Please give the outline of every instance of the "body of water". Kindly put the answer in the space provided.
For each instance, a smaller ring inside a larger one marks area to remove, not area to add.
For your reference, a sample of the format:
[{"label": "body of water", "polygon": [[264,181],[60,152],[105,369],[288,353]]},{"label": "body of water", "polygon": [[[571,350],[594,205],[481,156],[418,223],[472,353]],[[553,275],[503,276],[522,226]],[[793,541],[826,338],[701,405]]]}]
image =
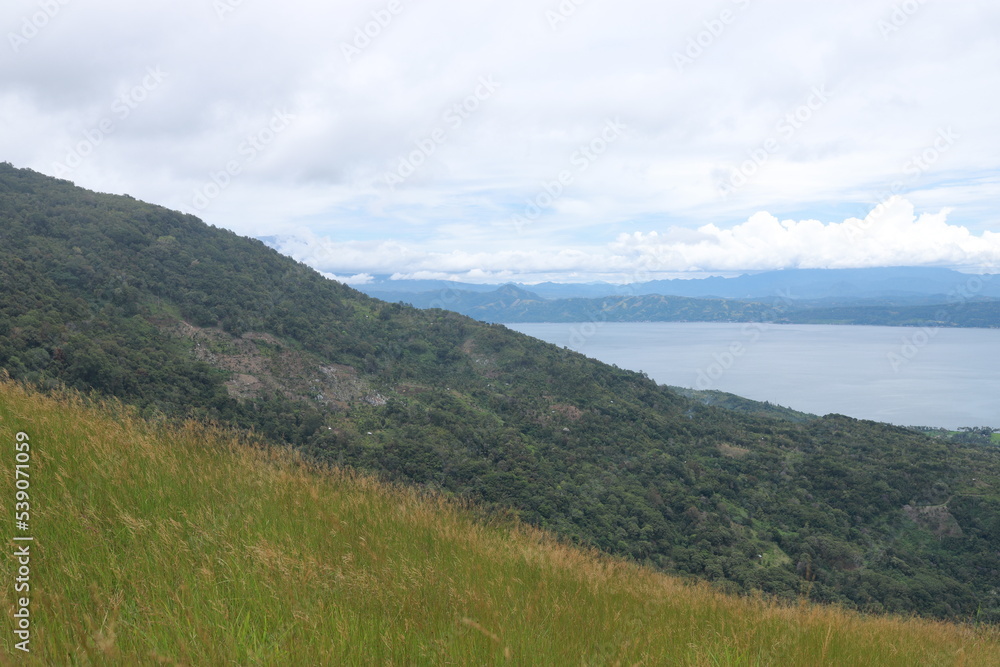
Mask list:
[{"label": "body of water", "polygon": [[832,413],[899,424],[954,428],[962,426],[1000,426],[1000,329],[923,329],[892,327],[702,323],[563,323],[559,324],[511,324],[507,327],[630,370],[642,371],[661,384],[724,391],[821,415]]}]

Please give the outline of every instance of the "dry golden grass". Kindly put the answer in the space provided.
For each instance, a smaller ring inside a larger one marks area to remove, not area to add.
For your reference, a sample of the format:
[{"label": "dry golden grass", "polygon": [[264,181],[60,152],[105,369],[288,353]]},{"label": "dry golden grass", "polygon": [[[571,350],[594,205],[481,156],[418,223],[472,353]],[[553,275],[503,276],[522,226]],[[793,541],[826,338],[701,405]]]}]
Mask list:
[{"label": "dry golden grass", "polygon": [[[1000,636],[995,628],[974,628],[923,620],[862,616],[816,605],[782,606],[765,600],[727,597],[705,585],[691,585],[633,564],[562,544],[544,532],[508,523],[483,524],[455,502],[384,484],[350,471],[318,469],[288,450],[251,447],[234,435],[192,423],[173,429],[147,424],[118,404],[89,407],[77,396],[44,397],[8,382],[0,382],[0,443],[12,443],[16,431],[28,432],[32,446],[32,654],[22,656],[9,629],[3,633],[3,659],[38,664],[237,664],[806,665],[1000,665]],[[13,561],[5,555],[0,599],[7,610],[14,609]],[[4,446],[0,471],[12,480],[13,447]],[[0,511],[12,515],[12,490],[0,495]]]}]

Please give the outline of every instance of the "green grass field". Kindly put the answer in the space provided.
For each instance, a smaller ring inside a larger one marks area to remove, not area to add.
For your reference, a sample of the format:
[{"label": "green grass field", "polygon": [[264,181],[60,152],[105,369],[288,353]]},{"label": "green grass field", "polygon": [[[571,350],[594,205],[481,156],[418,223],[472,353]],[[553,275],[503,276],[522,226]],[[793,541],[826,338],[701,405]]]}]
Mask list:
[{"label": "green grass field", "polygon": [[[289,452],[248,446],[233,436],[193,424],[175,430],[146,423],[119,406],[88,407],[77,397],[49,398],[0,382],[0,468],[6,480],[14,479],[16,433],[30,436],[31,654],[16,650],[12,626],[17,564],[8,547],[2,560],[3,661],[8,664],[352,665],[356,664],[667,665],[1000,665],[1000,635],[996,628],[972,628],[932,621],[859,615],[812,605],[782,607],[764,600],[726,597],[705,585],[688,584],[635,565],[559,544],[544,533],[512,524],[485,524],[453,502],[385,486],[361,475],[313,468]],[[10,481],[0,495],[3,517],[14,517],[14,483]],[[8,540],[17,532],[7,519]]]}]

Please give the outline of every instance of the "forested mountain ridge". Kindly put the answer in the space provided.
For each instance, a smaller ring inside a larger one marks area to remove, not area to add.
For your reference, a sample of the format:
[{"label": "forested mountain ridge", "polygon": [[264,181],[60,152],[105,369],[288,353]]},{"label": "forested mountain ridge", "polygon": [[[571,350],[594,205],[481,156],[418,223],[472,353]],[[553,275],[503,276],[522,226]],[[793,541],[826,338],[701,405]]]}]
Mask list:
[{"label": "forested mountain ridge", "polygon": [[[766,301],[773,298],[810,302],[833,300],[847,302],[840,305],[856,305],[864,301],[929,299],[923,302],[946,303],[950,295],[967,300],[978,298],[1000,298],[1000,275],[977,276],[939,267],[880,267],[855,269],[786,269],[729,277],[682,278],[625,284],[595,283],[552,283],[520,284],[516,286],[548,300],[579,298],[595,299],[611,297],[657,295],[697,298]],[[497,285],[465,283],[449,280],[419,280],[395,279],[387,275],[379,275],[358,287],[367,294],[384,299],[388,295],[459,291],[488,292],[495,290]],[[260,239],[280,251],[287,248],[293,256],[301,243],[288,238],[269,236]]]},{"label": "forested mountain ridge", "polygon": [[654,295],[630,296],[616,296],[597,298],[569,298],[545,300],[529,290],[512,285],[505,285],[492,292],[471,292],[454,290],[420,293],[387,293],[378,296],[390,301],[405,303],[422,308],[436,307],[449,309],[482,321],[508,323],[537,322],[600,322],[661,321],[756,322],[772,320],[777,312],[774,307],[763,303],[718,299],[697,299],[685,297]]},{"label": "forested mountain ridge", "polygon": [[[749,322],[869,325],[1000,328],[1000,300],[976,295],[962,296],[958,294],[902,299],[891,305],[872,305],[866,300],[847,300],[848,304],[829,305],[822,302],[771,298],[758,301],[645,294],[591,298],[562,298],[546,299],[527,289],[512,285],[506,285],[491,291],[465,291],[452,288],[425,292],[370,292],[373,296],[389,301],[409,304],[421,308],[447,308],[482,321],[507,323],[560,322]],[[992,281],[992,275],[971,278],[987,285]],[[928,299],[931,303],[908,303]]]},{"label": "forested mountain ridge", "polygon": [[254,241],[204,224],[195,218],[123,197],[97,194],[4,163],[0,168],[0,365],[17,378],[45,386],[57,382],[114,395],[139,406],[146,415],[197,416],[253,428],[271,440],[292,443],[313,456],[380,472],[390,478],[433,486],[492,506],[513,507],[521,517],[564,536],[670,570],[712,579],[733,590],[754,590],[842,603],[871,611],[893,610],[956,618],[1000,620],[1000,449],[946,444],[887,425],[835,416],[797,422],[705,405],[636,375],[507,330],[442,310],[423,311],[366,297]]}]

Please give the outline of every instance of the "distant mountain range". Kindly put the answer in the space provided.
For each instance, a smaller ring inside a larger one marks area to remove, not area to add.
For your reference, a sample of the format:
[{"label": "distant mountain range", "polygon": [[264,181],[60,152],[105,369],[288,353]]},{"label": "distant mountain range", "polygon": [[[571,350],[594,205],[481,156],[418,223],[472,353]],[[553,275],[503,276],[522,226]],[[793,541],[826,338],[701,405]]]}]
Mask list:
[{"label": "distant mountain range", "polygon": [[441,308],[489,322],[662,321],[719,321],[915,326],[1000,327],[1000,276],[964,274],[950,269],[907,267],[833,270],[787,270],[729,278],[655,281],[631,285],[594,284],[478,285],[445,281],[416,281],[379,279],[358,289],[376,298],[427,308]]},{"label": "distant mountain range", "polygon": [[[758,300],[776,297],[793,300],[899,300],[932,298],[933,302],[946,302],[950,295],[972,298],[983,297],[1000,298],[1000,275],[980,277],[944,268],[922,267],[888,267],[856,269],[792,269],[751,274],[731,278],[715,277],[688,279],[659,280],[625,285],[606,283],[541,283],[532,285],[514,284],[544,299],[583,298],[653,295]],[[488,292],[496,290],[500,285],[485,285],[442,280],[393,280],[388,276],[376,276],[374,281],[358,288],[364,292],[384,299],[386,295],[458,291],[469,292]]]}]

